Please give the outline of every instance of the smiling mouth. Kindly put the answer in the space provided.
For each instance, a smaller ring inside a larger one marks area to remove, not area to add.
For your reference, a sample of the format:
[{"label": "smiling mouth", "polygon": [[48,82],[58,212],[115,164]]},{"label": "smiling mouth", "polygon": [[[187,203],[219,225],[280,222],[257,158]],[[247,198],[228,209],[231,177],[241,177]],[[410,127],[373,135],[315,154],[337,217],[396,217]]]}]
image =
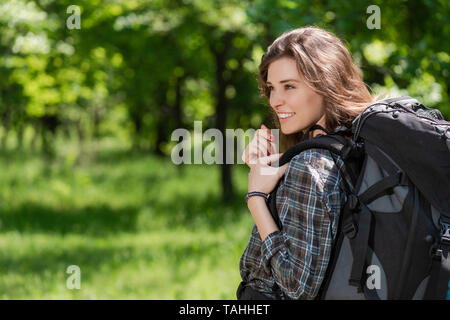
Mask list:
[{"label": "smiling mouth", "polygon": [[281,119],[286,119],[291,117],[296,114],[294,113],[278,113],[278,117]]}]

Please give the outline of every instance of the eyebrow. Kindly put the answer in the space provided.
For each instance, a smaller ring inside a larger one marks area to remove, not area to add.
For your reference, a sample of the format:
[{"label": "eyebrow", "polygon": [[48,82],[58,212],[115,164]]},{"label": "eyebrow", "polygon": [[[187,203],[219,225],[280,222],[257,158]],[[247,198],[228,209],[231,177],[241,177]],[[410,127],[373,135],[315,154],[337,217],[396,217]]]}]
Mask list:
[{"label": "eyebrow", "polygon": [[[295,82],[299,82],[299,80],[295,79],[287,79],[279,81],[279,83],[283,83],[292,81]],[[272,84],[271,82],[267,81],[266,80],[266,84]]]}]

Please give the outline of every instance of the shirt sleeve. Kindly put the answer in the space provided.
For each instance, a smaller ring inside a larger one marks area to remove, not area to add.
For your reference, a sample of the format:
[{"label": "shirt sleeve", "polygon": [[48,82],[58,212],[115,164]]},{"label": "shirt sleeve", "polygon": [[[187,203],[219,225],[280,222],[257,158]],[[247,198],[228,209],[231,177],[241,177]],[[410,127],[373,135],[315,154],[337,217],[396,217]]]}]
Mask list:
[{"label": "shirt sleeve", "polygon": [[298,155],[291,160],[284,178],[284,193],[278,210],[283,224],[283,229],[269,234],[264,240],[261,247],[262,260],[266,272],[271,273],[275,281],[289,298],[298,299],[315,299],[326,271],[336,230],[336,216],[339,212],[340,195],[337,178],[337,174],[333,174],[333,161],[329,158],[324,157],[324,150],[311,149]]}]

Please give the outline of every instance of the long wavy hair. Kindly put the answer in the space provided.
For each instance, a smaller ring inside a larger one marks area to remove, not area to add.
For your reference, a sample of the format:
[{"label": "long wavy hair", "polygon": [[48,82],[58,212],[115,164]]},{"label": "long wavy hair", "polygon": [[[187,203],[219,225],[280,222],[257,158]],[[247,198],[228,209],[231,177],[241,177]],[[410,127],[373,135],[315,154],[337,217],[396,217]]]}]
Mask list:
[{"label": "long wavy hair", "polygon": [[[298,70],[309,86],[318,94],[322,96],[325,109],[326,129],[330,131],[341,125],[350,128],[353,120],[359,114],[374,100],[363,80],[361,71],[354,63],[348,50],[342,41],[332,33],[317,27],[310,26],[285,32],[272,43],[262,57],[259,67],[258,83],[260,92],[263,97],[269,99],[270,93],[266,85],[269,65],[274,61],[282,57],[289,57],[295,59]],[[283,134],[280,130],[280,151],[283,152],[300,141],[304,135],[303,131],[287,135]],[[269,107],[271,126],[280,129],[280,123],[278,117],[273,109]]]}]

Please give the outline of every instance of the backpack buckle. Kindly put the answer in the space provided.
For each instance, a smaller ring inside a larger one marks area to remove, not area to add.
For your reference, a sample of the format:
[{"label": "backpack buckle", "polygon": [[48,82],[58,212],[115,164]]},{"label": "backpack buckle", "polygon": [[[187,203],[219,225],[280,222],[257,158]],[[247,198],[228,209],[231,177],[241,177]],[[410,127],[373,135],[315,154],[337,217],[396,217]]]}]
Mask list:
[{"label": "backpack buckle", "polygon": [[356,238],[355,237],[358,231],[357,225],[354,222],[352,218],[350,218],[349,221],[346,222],[343,227],[343,233],[350,239]]},{"label": "backpack buckle", "polygon": [[433,260],[441,261],[442,260],[443,252],[439,245],[435,244],[432,246],[431,247],[429,253]]},{"label": "backpack buckle", "polygon": [[347,203],[348,207],[351,211],[355,211],[357,208],[359,204],[359,200],[358,196],[352,193],[353,194],[349,194],[348,197]]},{"label": "backpack buckle", "polygon": [[450,245],[450,223],[447,223],[441,222],[441,244],[446,245]]},{"label": "backpack buckle", "polygon": [[347,200],[346,204],[344,208],[344,217],[346,217],[344,221],[343,222],[343,233],[350,239],[356,238],[355,237],[358,232],[358,227],[353,218],[353,213],[358,209],[359,205],[359,200],[358,196],[352,193],[348,195],[347,196]]},{"label": "backpack buckle", "polygon": [[[440,241],[431,246],[430,250],[430,254],[432,258],[438,261],[441,261],[443,256],[449,255],[448,254],[450,250],[450,223],[440,221],[441,228],[440,232],[441,236]],[[441,221],[443,217],[441,215],[440,219]]]}]

